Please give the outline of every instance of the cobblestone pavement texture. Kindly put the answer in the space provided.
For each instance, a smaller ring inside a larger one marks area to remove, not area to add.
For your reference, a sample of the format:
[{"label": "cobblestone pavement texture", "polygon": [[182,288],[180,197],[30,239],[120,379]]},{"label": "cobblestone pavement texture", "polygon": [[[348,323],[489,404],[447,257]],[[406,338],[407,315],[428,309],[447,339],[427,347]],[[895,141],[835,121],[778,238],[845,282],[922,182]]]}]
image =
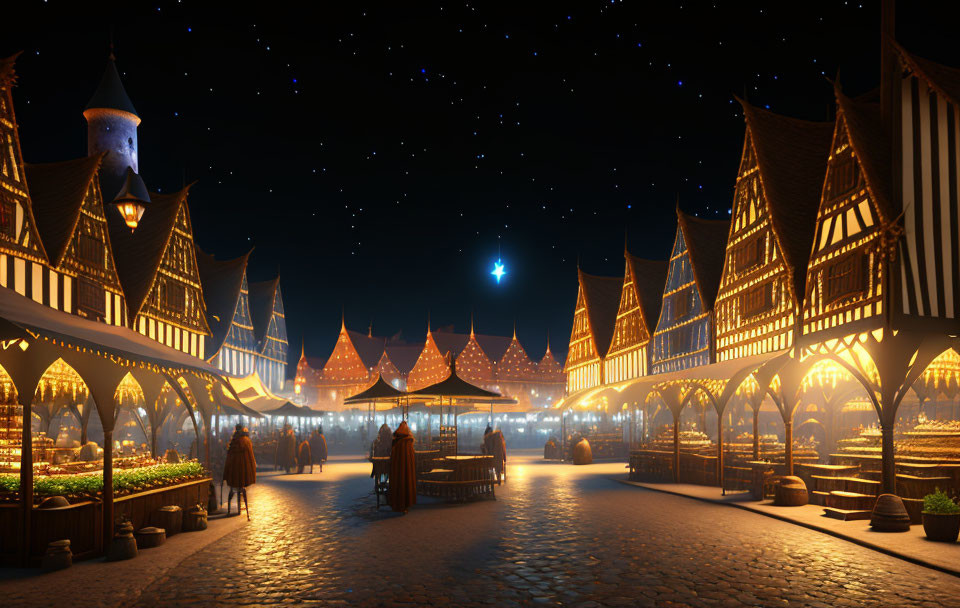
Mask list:
[{"label": "cobblestone pavement texture", "polygon": [[404,516],[374,510],[368,464],[342,461],[327,465],[321,475],[264,476],[249,492],[253,522],[191,556],[143,591],[136,604],[145,606],[252,605],[292,604],[362,606],[446,605],[467,606],[569,605],[574,606],[815,606],[960,606],[960,580],[812,530],[740,510],[625,486],[608,477],[623,474],[622,464],[573,467],[521,457],[510,460],[508,484],[497,489],[497,500],[460,505],[421,504]]}]

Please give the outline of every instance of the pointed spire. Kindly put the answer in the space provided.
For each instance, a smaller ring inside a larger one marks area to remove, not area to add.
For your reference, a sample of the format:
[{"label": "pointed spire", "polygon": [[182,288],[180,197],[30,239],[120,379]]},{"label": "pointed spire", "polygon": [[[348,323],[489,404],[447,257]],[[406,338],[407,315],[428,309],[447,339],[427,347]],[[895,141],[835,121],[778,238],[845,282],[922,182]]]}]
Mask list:
[{"label": "pointed spire", "polygon": [[547,330],[546,335],[546,349],[545,354],[550,354],[550,345],[549,330]]},{"label": "pointed spire", "polygon": [[301,341],[301,355],[300,359],[302,360],[305,359],[305,336],[302,336]]},{"label": "pointed spire", "polygon": [[345,322],[345,306],[346,305],[342,304],[341,317],[341,333],[346,331]]},{"label": "pointed spire", "polygon": [[626,226],[625,225],[624,232],[624,252],[625,254],[629,253],[628,242],[628,230]]},{"label": "pointed spire", "polygon": [[516,319],[514,319],[513,326],[513,333],[512,340],[515,341],[517,340],[516,327]]},{"label": "pointed spire", "polygon": [[372,338],[372,327],[373,323],[372,318],[368,327],[368,337]]},{"label": "pointed spire", "polygon": [[430,312],[428,308],[427,321],[427,337],[430,337],[432,334],[431,329]]},{"label": "pointed spire", "polygon": [[474,320],[473,311],[471,308],[470,321],[470,336],[471,338],[475,338],[474,325]]},{"label": "pointed spire", "polygon": [[115,63],[116,59],[111,44],[111,51],[101,80],[96,90],[86,106],[86,110],[95,109],[102,109],[115,110],[128,113],[134,116],[138,115],[122,83],[120,75]]}]

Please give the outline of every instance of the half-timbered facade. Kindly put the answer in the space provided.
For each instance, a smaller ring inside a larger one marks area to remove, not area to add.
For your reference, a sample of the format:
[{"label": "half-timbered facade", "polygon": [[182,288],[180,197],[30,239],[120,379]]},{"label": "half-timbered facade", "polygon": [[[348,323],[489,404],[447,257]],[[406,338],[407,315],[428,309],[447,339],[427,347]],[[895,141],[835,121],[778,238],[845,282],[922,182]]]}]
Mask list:
[{"label": "half-timbered facade", "polygon": [[102,155],[57,163],[27,164],[26,171],[37,228],[47,254],[49,265],[43,281],[44,303],[54,308],[113,325],[126,325],[126,314],[123,293],[114,263],[114,257],[108,233],[106,216],[97,176]]},{"label": "half-timbered facade", "polygon": [[746,126],[744,143],[735,190],[723,272],[715,308],[716,332],[716,360],[721,361],[780,350],[792,346],[805,292],[806,270],[815,227],[833,127],[830,123],[816,123],[781,116],[742,101]]},{"label": "half-timbered facade", "polygon": [[114,247],[116,265],[127,301],[129,326],[136,331],[162,343],[202,359],[206,358],[206,337],[210,335],[197,263],[187,200],[188,187],[169,194],[150,193],[151,200],[135,229],[131,230],[117,212],[108,214],[110,239]]},{"label": "half-timbered facade", "polygon": [[677,207],[678,227],[670,259],[660,316],[654,335],[652,370],[655,374],[669,372],[712,363],[714,359],[713,340],[713,308],[723,264],[723,255],[730,222],[723,220],[705,220],[687,215]]},{"label": "half-timbered facade", "polygon": [[49,276],[46,255],[38,234],[29,196],[12,96],[12,89],[16,81],[14,66],[16,55],[0,60],[0,286],[14,290],[41,303],[50,304],[49,300],[44,301],[43,288],[45,275]]},{"label": "half-timbered facade", "polygon": [[956,334],[960,308],[960,182],[960,70],[914,56],[892,42],[896,54],[900,78],[896,86],[894,115],[899,121],[893,130],[899,144],[899,208],[903,210],[904,236],[898,261],[900,291],[897,303],[903,315],[921,321],[927,326],[940,326]]},{"label": "half-timbered facade", "polygon": [[279,277],[272,280],[248,283],[251,314],[257,345],[258,356],[255,361],[256,370],[264,384],[271,390],[277,392],[283,390],[286,380],[286,372],[288,363],[289,343],[286,325],[284,307]]},{"label": "half-timbered facade", "polygon": [[219,260],[197,248],[196,255],[206,306],[207,321],[212,333],[207,348],[208,360],[226,373],[240,378],[256,372],[256,361],[259,355],[249,304],[249,293],[246,270],[249,253],[232,260]]},{"label": "half-timbered facade", "polygon": [[652,261],[635,257],[625,250],[625,271],[616,322],[609,351],[604,361],[604,375],[606,383],[617,383],[649,374],[651,350],[648,346],[659,316],[668,265],[667,261]]},{"label": "half-timbered facade", "polygon": [[883,266],[878,249],[879,225],[891,220],[889,197],[890,187],[890,148],[883,135],[878,104],[852,100],[837,90],[837,115],[807,273],[806,290],[802,320],[804,337],[819,340],[856,333],[880,326],[883,308]]},{"label": "half-timbered facade", "polygon": [[578,268],[578,277],[579,287],[567,357],[564,370],[567,375],[567,392],[571,393],[584,389],[600,385],[605,382],[603,371],[603,360],[609,348],[614,329],[622,289],[622,280],[617,277],[602,277],[587,274]]}]

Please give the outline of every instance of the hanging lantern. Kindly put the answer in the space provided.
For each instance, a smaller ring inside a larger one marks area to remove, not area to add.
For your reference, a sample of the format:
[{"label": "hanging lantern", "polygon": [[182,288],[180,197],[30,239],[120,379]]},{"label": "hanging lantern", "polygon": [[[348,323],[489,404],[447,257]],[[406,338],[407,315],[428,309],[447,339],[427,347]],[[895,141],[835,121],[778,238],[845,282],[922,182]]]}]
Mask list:
[{"label": "hanging lantern", "polygon": [[126,225],[132,230],[136,228],[146,208],[146,204],[150,202],[150,197],[142,178],[128,166],[124,185],[114,198],[113,203],[121,214]]}]

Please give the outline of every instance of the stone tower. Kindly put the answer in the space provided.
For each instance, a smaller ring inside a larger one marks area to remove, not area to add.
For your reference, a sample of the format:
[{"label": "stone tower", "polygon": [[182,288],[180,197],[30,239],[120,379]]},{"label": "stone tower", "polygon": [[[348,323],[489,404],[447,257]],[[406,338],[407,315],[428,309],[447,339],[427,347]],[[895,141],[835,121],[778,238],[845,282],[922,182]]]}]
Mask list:
[{"label": "stone tower", "polygon": [[138,174],[138,151],[137,128],[141,121],[123,86],[116,66],[114,54],[111,52],[100,83],[83,113],[88,125],[88,155],[92,156],[103,152],[107,152],[101,167],[100,178],[103,196],[106,201],[112,200],[122,188],[125,181],[128,167]]}]

